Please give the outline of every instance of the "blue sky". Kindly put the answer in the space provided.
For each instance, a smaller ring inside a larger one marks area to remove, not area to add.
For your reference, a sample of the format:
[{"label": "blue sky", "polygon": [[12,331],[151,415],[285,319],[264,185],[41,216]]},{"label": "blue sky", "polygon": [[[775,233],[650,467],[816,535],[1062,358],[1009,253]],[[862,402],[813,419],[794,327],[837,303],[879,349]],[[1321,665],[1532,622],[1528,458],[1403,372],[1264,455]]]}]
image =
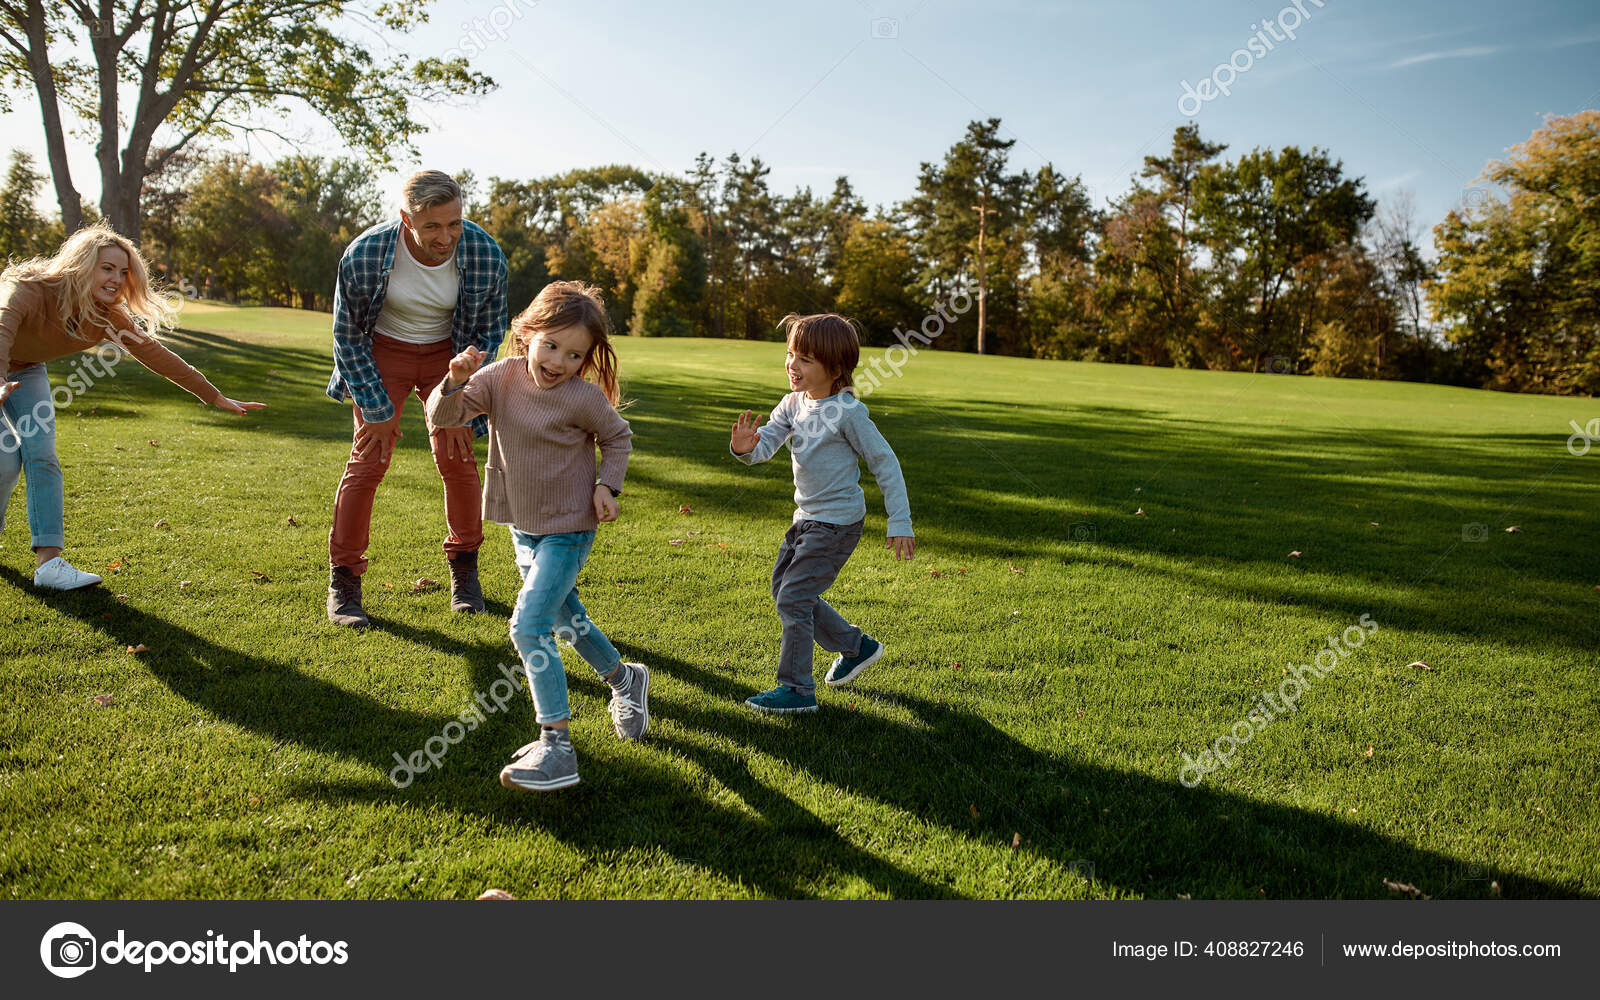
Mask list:
[{"label": "blue sky", "polygon": [[[772,167],[771,184],[781,192],[805,185],[824,193],[844,173],[871,204],[908,197],[921,161],[938,160],[974,117],[1001,117],[1017,170],[1047,163],[1084,179],[1098,205],[1123,192],[1145,156],[1166,151],[1173,129],[1187,119],[1178,107],[1184,84],[1235,76],[1227,94],[1191,107],[1206,139],[1229,143],[1228,157],[1257,146],[1322,146],[1382,199],[1409,189],[1425,228],[1438,221],[1485,166],[1538,128],[1544,116],[1600,107],[1600,4],[1527,0],[1521,3],[1300,0],[1304,14],[1278,0],[1200,3],[821,0],[812,4],[708,2],[657,4],[560,0],[443,0],[427,24],[399,42],[414,55],[472,48],[474,65],[500,82],[498,92],[468,105],[422,109],[434,129],[420,140],[421,165],[517,178],[547,175],[578,166],[622,162],[683,172],[698,151],[758,155]],[[43,152],[34,104],[19,100],[20,111],[0,120],[6,141]],[[308,116],[284,124],[316,149],[331,152],[338,139]],[[76,182],[92,198],[97,192],[89,147],[79,139],[74,150]],[[259,140],[247,148],[264,160],[287,151],[279,142]],[[1235,70],[1214,71],[1243,48]]]}]

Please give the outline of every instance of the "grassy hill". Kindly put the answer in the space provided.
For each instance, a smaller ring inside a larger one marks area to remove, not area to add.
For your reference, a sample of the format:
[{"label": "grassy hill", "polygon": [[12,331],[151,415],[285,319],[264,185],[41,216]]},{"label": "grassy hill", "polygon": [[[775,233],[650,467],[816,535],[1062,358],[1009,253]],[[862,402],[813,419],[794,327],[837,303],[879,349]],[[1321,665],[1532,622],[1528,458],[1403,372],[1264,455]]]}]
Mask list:
[{"label": "grassy hill", "polygon": [[[619,345],[635,448],[619,523],[604,526],[579,584],[592,614],[626,656],[653,668],[651,734],[631,745],[611,736],[603,685],[568,651],[582,785],[547,796],[503,790],[496,772],[537,727],[523,691],[402,790],[387,779],[396,759],[423,748],[515,662],[505,623],[518,586],[506,529],[488,525],[483,560],[489,615],[452,617],[443,588],[412,590],[419,578],[445,579],[443,500],[415,400],[375,513],[366,634],[335,630],[322,616],[332,496],[349,446],[349,410],[321,394],[331,366],[327,315],[191,304],[171,345],[232,396],[271,404],[246,419],[207,409],[130,361],[61,410],[59,448],[67,484],[68,558],[107,577],[105,587],[66,596],[33,591],[21,490],[0,536],[0,880],[12,897],[470,897],[493,885],[521,896],[1383,897],[1397,881],[1436,897],[1600,895],[1600,815],[1592,774],[1599,754],[1600,531],[1595,518],[1600,452],[1569,454],[1570,424],[1600,417],[1600,403],[1418,385],[919,354],[866,399],[906,470],[919,545],[916,562],[896,564],[882,546],[885,515],[869,475],[865,539],[830,596],[842,613],[888,643],[890,655],[808,718],[760,718],[739,702],[772,683],[779,638],[767,574],[793,507],[785,457],[749,470],[727,455],[728,426],[741,408],[769,409],[783,393],[781,344],[624,338]],[[1230,764],[1186,788],[1179,773],[1330,642],[1349,635],[1336,667],[1234,747]]]}]

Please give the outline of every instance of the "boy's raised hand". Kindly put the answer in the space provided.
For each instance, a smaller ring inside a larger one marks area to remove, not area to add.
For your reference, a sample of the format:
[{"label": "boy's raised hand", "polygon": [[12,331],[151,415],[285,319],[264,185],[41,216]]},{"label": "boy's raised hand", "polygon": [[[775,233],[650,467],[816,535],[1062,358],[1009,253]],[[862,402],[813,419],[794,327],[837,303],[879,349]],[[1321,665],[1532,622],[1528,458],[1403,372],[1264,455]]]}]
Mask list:
[{"label": "boy's raised hand", "polygon": [[0,402],[2,402],[14,391],[20,387],[20,382],[7,381],[2,377],[0,377]]},{"label": "boy's raised hand", "polygon": [[746,409],[738,418],[732,429],[730,442],[731,450],[736,454],[742,455],[751,452],[759,441],[758,429],[763,418]]},{"label": "boy's raised hand", "polygon": [[469,346],[451,360],[449,367],[451,382],[456,385],[464,384],[470,377],[482,364],[485,356],[483,351],[473,346]]},{"label": "boy's raised hand", "polygon": [[910,560],[914,559],[915,538],[911,536],[892,536],[887,538],[885,547],[894,551],[896,560]]}]

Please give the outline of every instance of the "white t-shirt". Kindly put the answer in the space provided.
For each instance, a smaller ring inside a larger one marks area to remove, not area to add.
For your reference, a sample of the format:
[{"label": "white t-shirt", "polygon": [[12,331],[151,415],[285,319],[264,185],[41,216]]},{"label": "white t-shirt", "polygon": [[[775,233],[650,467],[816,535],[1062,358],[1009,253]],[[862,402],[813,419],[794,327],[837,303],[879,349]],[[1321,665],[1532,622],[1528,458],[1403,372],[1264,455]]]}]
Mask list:
[{"label": "white t-shirt", "polygon": [[422,345],[440,342],[450,337],[453,313],[458,302],[459,274],[454,254],[444,263],[433,266],[425,265],[414,259],[402,233],[397,245],[384,302],[374,328],[376,332],[409,343]]}]

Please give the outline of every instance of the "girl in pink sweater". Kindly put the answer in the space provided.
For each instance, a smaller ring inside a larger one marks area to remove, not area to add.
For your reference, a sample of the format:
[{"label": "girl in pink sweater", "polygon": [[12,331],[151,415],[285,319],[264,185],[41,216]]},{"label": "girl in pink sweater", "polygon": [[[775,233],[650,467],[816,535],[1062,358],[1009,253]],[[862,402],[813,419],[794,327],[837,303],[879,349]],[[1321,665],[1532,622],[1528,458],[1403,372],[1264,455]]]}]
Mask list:
[{"label": "girl in pink sweater", "polygon": [[470,347],[451,360],[450,372],[429,397],[425,410],[431,427],[463,425],[481,413],[489,417],[488,456],[485,468],[484,518],[509,525],[523,583],[510,622],[510,632],[527,674],[541,732],[538,739],[521,747],[499,775],[505,787],[544,791],[578,783],[577,761],[568,733],[568,690],[556,638],[566,639],[612,689],[609,709],[616,733],[623,739],[639,738],[648,729],[649,672],[643,664],[622,662],[616,649],[591,620],[577,595],[576,580],[594,541],[597,522],[617,520],[632,431],[618,413],[617,364],[599,291],[577,282],[551,282],[511,324],[511,355],[480,369],[485,354]]}]

